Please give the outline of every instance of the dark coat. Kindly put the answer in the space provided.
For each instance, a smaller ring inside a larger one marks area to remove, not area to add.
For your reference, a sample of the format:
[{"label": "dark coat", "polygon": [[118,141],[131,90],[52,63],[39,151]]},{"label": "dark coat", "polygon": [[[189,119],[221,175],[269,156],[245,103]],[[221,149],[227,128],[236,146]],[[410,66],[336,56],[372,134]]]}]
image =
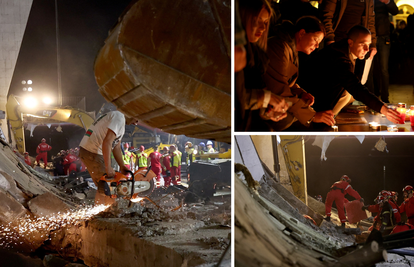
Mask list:
[{"label": "dark coat", "polygon": [[263,106],[264,93],[263,89],[265,89],[266,85],[263,78],[268,62],[268,60],[265,52],[256,45],[249,42],[245,45],[247,65],[244,69],[235,74],[235,90],[236,94],[235,101],[235,125],[236,131],[244,131],[251,130],[253,118],[259,119],[259,109]]},{"label": "dark coat", "polygon": [[[349,48],[347,40],[346,39],[334,43],[326,47],[319,52],[312,61],[308,62],[305,70],[306,74],[306,87],[307,91],[315,97],[315,103],[312,107],[317,111],[332,110],[346,89],[356,100],[362,102],[370,108],[379,112],[384,103],[377,98],[374,94],[370,93],[366,87],[362,85],[358,77],[354,74],[353,65],[349,57]],[[302,71],[301,75],[305,74]]]}]

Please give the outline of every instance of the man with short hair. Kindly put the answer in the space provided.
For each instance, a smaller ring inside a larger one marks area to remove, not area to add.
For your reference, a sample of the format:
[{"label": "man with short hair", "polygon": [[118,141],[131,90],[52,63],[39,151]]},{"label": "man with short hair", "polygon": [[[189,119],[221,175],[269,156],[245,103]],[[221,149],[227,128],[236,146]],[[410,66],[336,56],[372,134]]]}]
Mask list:
[{"label": "man with short hair", "polygon": [[[122,156],[122,152],[120,142],[125,132],[125,125],[135,125],[138,123],[138,119],[134,118],[125,118],[124,114],[118,111],[110,111],[97,119],[86,132],[80,143],[79,157],[86,166],[96,186],[97,186],[101,177],[106,173],[108,178],[115,177],[115,171],[111,165],[111,151],[120,167],[120,172],[124,174],[129,170],[125,167]],[[113,204],[115,200],[96,191],[95,204],[104,204],[109,205]]]},{"label": "man with short hair", "polygon": [[351,102],[352,97],[362,102],[372,109],[386,116],[391,122],[398,123],[399,115],[397,111],[390,109],[364,86],[354,72],[355,70],[355,61],[364,59],[371,43],[371,34],[368,29],[359,25],[355,25],[348,33],[348,38],[332,44],[326,47],[320,51],[312,62],[312,68],[306,69],[312,74],[307,76],[320,77],[317,82],[307,79],[307,89],[315,98],[314,108],[316,111],[333,110],[334,114],[338,114],[342,108]]}]

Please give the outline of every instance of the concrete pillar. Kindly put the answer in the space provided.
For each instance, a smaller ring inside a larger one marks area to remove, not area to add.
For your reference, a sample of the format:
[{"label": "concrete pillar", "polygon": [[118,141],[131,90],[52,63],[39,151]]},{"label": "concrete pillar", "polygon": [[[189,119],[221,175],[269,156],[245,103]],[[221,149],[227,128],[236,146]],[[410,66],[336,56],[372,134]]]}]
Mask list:
[{"label": "concrete pillar", "polygon": [[[5,112],[6,110],[7,96],[19,52],[31,7],[33,0],[0,0],[0,110]],[[1,128],[6,138],[8,138],[7,123],[6,119],[0,119]],[[0,116],[3,114],[0,111]]]}]

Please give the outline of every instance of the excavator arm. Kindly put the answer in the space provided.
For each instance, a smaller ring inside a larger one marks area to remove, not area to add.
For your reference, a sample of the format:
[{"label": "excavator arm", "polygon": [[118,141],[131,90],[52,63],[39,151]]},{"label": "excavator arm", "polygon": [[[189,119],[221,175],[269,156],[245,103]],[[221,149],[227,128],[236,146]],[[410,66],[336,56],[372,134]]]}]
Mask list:
[{"label": "excavator arm", "polygon": [[24,126],[24,116],[35,118],[43,123],[53,123],[62,122],[71,123],[80,126],[86,130],[94,121],[94,118],[86,112],[76,109],[67,107],[63,108],[55,107],[26,108],[19,103],[15,96],[10,94],[6,105],[8,122],[10,123],[12,135],[13,135],[18,150],[22,155],[25,151],[24,132],[23,124]]}]

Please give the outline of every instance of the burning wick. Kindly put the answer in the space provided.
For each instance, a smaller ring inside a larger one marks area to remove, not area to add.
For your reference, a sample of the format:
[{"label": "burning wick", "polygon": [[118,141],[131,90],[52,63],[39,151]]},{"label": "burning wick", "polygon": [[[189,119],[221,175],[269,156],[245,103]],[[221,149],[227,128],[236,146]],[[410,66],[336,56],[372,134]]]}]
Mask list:
[{"label": "burning wick", "polygon": [[334,125],[332,126],[331,126],[334,132],[338,132],[338,126]]}]

